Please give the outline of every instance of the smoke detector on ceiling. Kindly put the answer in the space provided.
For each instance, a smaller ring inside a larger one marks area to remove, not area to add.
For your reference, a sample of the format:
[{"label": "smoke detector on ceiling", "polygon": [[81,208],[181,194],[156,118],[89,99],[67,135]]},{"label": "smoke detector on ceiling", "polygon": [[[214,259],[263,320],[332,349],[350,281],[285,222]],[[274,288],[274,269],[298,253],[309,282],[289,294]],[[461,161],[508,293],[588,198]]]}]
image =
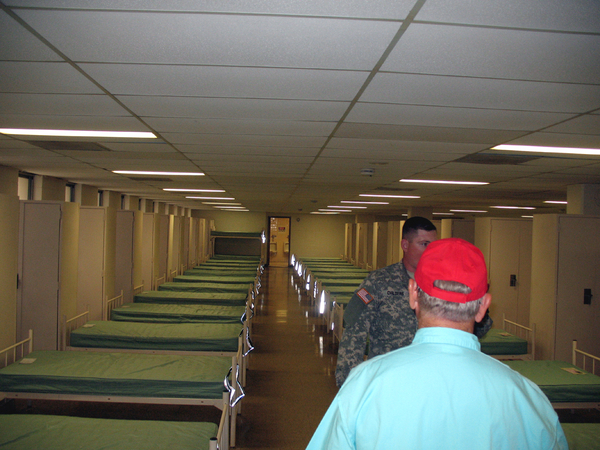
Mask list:
[{"label": "smoke detector on ceiling", "polygon": [[362,174],[360,175],[372,177],[374,173],[374,169],[370,168],[364,168],[366,169],[361,169],[360,173]]}]

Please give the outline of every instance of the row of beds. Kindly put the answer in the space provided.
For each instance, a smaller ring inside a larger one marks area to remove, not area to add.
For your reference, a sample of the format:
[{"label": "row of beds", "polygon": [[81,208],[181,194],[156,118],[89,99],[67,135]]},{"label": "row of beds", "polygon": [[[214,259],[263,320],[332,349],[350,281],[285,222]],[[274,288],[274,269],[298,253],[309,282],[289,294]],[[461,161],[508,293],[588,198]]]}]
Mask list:
[{"label": "row of beds", "polygon": [[[501,328],[494,327],[480,340],[482,352],[500,360],[515,370],[536,383],[549,398],[555,409],[600,409],[600,362],[600,358],[585,352],[577,348],[577,341],[573,341],[572,362],[535,360],[535,324],[530,327],[514,322],[503,317]],[[340,342],[343,330],[343,315],[345,307],[357,288],[369,273],[369,268],[363,269],[357,267],[351,262],[338,258],[299,258],[294,255],[292,261],[296,276],[318,313],[321,314],[328,330],[333,334],[333,340]],[[600,448],[600,423],[563,423],[563,427],[571,449],[591,449]]]},{"label": "row of beds", "polygon": [[178,275],[174,272],[165,283],[166,276],[155,281],[154,290],[142,292],[141,287],[134,289],[133,303],[123,303],[123,294],[104,302],[104,321],[88,321],[87,311],[65,321],[62,327],[64,348],[57,351],[33,351],[33,331],[28,338],[0,352],[0,399],[55,400],[171,405],[190,405],[215,407],[221,410],[219,423],[108,419],[26,414],[0,414],[0,448],[12,449],[31,448],[112,448],[161,448],[225,450],[235,445],[235,419],[240,410],[246,381],[247,355],[253,348],[250,336],[253,302],[260,289],[260,277],[263,267],[259,257],[216,255],[206,262]]}]

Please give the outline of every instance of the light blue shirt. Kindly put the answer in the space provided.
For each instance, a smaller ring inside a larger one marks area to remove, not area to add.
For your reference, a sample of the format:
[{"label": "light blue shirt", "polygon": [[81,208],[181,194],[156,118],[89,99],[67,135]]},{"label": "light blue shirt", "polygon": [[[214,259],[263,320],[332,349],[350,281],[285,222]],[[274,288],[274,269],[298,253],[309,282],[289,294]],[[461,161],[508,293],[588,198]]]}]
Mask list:
[{"label": "light blue shirt", "polygon": [[307,450],[328,449],[353,449],[362,450],[385,449],[432,450],[499,449],[568,449],[567,442],[555,412],[547,398],[536,385],[500,362],[480,352],[480,346],[476,336],[463,331],[446,328],[423,328],[418,330],[411,345],[374,358],[359,365],[353,370],[333,401],[308,445]]}]

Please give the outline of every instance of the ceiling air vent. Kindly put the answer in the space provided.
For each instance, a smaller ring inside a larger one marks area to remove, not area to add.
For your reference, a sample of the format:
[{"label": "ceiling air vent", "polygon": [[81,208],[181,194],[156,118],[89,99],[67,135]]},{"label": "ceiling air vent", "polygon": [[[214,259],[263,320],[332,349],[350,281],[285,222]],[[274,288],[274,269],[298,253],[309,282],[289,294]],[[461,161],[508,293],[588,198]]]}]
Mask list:
[{"label": "ceiling air vent", "polygon": [[48,141],[32,140],[30,141],[26,141],[30,144],[47,150],[66,151],[110,151],[109,149],[99,144],[94,142],[76,141]]},{"label": "ceiling air vent", "polygon": [[476,164],[499,165],[518,165],[541,158],[537,156],[517,155],[510,155],[487,153],[476,153],[455,160],[452,162]]}]

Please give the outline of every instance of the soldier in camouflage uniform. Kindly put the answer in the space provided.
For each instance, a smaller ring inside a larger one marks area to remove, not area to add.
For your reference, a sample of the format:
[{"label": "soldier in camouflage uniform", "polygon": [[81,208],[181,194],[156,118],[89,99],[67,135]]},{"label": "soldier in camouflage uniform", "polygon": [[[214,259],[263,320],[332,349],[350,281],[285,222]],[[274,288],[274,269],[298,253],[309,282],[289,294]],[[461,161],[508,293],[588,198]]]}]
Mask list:
[{"label": "soldier in camouflage uniform", "polygon": [[[412,217],[405,222],[402,231],[402,247],[404,254],[402,261],[372,272],[363,282],[351,299],[344,311],[344,321],[345,327],[339,347],[335,377],[338,387],[343,384],[351,369],[363,361],[368,339],[368,359],[411,344],[417,329],[417,319],[409,304],[408,284],[413,275],[420,257],[428,244],[437,238],[437,228],[427,219],[420,217]],[[488,315],[480,324],[476,324],[475,334],[481,337],[491,328],[492,322]]]}]

